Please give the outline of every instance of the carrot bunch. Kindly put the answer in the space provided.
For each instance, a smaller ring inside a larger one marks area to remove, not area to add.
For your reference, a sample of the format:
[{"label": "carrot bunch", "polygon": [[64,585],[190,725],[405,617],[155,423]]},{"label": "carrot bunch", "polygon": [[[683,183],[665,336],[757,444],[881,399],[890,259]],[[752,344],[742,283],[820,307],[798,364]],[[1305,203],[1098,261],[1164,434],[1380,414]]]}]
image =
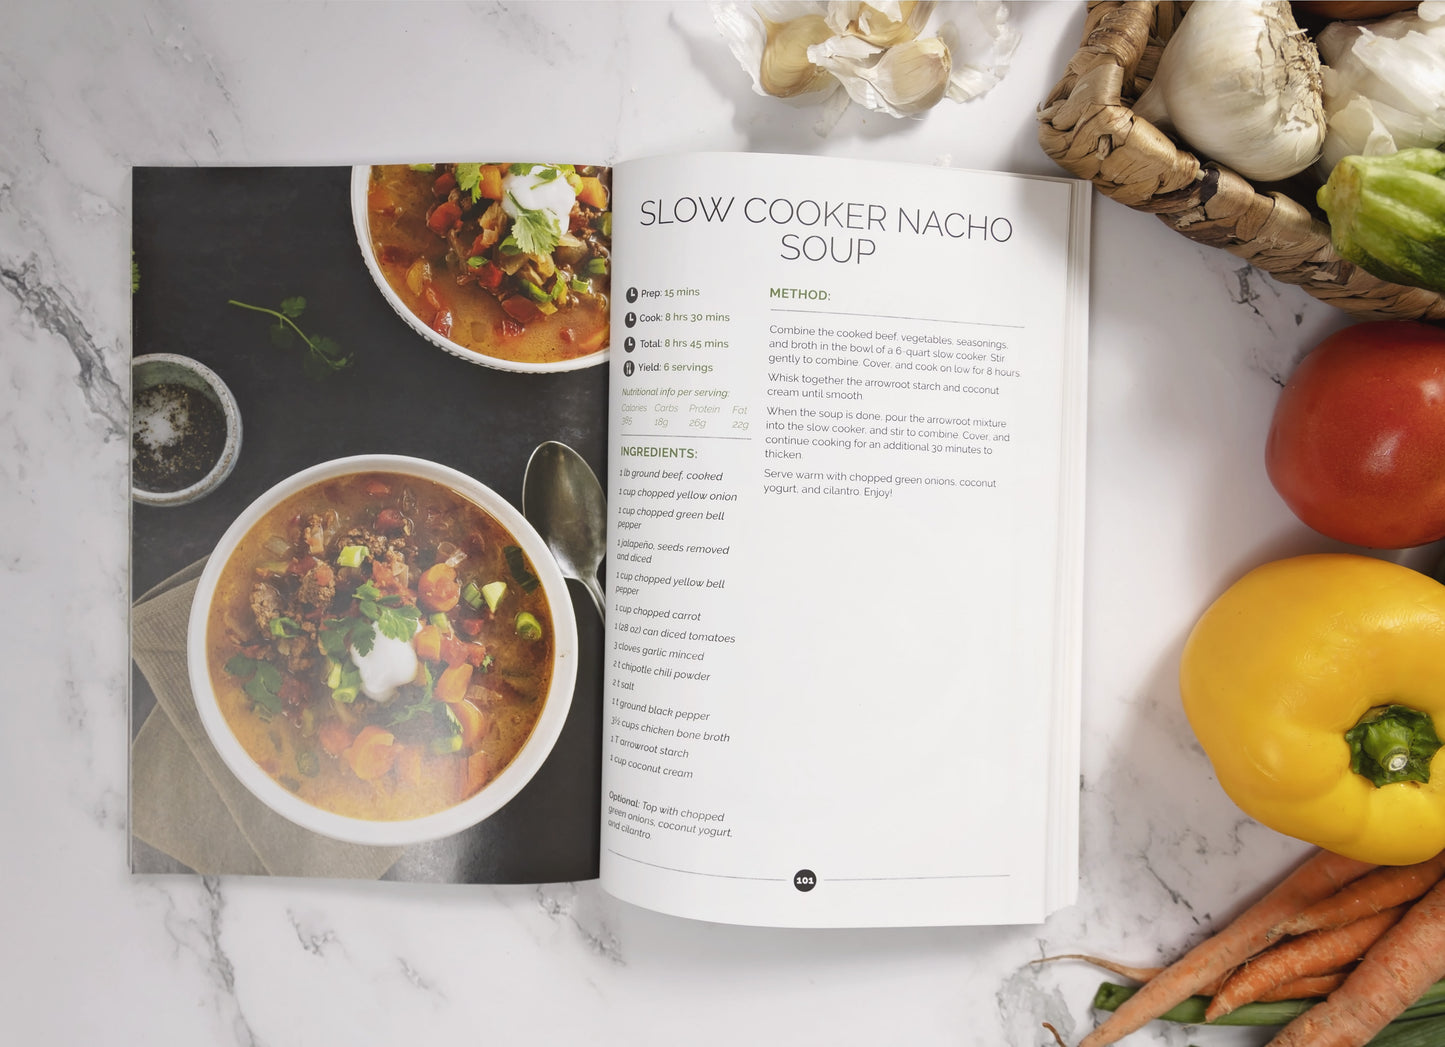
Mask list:
[{"label": "carrot bunch", "polygon": [[[1078,1047],[1107,1047],[1155,1018],[1237,1024],[1229,1018],[1239,1008],[1265,1001],[1303,1000],[1267,1047],[1363,1047],[1425,994],[1445,977],[1445,852],[1425,862],[1407,866],[1377,866],[1318,850],[1226,927],[1163,969],[1127,967],[1078,956],[1144,984],[1136,990],[1119,993],[1114,1013],[1085,1037]],[[1201,1008],[1172,1013],[1187,1001],[1204,1002]]]}]

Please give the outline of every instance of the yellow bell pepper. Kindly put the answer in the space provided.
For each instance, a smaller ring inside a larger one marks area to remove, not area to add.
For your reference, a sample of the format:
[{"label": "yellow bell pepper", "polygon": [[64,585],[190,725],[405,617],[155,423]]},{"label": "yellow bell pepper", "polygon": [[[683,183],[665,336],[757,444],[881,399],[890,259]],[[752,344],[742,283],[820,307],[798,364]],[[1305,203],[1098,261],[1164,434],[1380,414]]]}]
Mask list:
[{"label": "yellow bell pepper", "polygon": [[1275,561],[1251,571],[1222,594],[1197,622],[1184,646],[1179,685],[1186,714],[1226,793],[1246,813],[1271,828],[1345,856],[1381,864],[1412,864],[1445,850],[1445,752],[1436,733],[1445,729],[1445,585],[1399,564],[1357,555],[1321,554]]}]

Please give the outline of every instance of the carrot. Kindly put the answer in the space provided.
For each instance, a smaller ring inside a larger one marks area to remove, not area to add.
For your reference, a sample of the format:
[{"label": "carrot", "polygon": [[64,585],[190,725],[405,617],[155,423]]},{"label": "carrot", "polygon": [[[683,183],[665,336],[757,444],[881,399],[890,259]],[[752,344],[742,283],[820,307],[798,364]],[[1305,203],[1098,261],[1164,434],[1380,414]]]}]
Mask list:
[{"label": "carrot", "polygon": [[1295,977],[1331,972],[1355,961],[1404,915],[1405,906],[1398,906],[1342,926],[1314,931],[1268,948],[1243,965],[1227,978],[1204,1013],[1207,1021],[1214,1021]]},{"label": "carrot", "polygon": [[1301,1000],[1325,997],[1341,985],[1348,975],[1347,971],[1342,970],[1316,975],[1304,975],[1293,978],[1271,990],[1264,991],[1255,1002],[1268,1003],[1290,1000]]},{"label": "carrot", "polygon": [[1079,960],[1137,982],[1146,982],[1163,971],[1164,967],[1154,966],[1150,967],[1132,966],[1092,955],[1091,954],[1061,954],[1039,958],[1030,962],[1037,964],[1048,963],[1061,960]]},{"label": "carrot", "polygon": [[[1345,971],[1333,971],[1326,974],[1299,975],[1261,993],[1256,1002],[1271,1002],[1322,997],[1339,986],[1345,976]],[[1062,960],[1080,960],[1101,968],[1119,976],[1143,983],[1163,972],[1166,968],[1159,966],[1133,966],[1087,954],[1060,954],[1035,960],[1031,963],[1044,963]],[[1208,996],[1216,994],[1221,984],[1231,975],[1227,974],[1221,978],[1196,990],[1196,994]]]},{"label": "carrot", "polygon": [[1185,956],[1148,982],[1080,1042],[1079,1047],[1104,1047],[1133,1032],[1209,984],[1268,944],[1268,931],[1303,908],[1337,892],[1344,885],[1376,867],[1372,864],[1318,850],[1289,873],[1282,881],[1217,934],[1191,949]]},{"label": "carrot", "polygon": [[350,747],[341,754],[358,778],[369,781],[379,778],[391,770],[397,756],[394,734],[375,725],[365,726]]},{"label": "carrot", "polygon": [[1274,930],[1280,935],[1295,935],[1322,928],[1338,926],[1415,899],[1422,895],[1445,875],[1445,850],[1431,859],[1408,866],[1383,866],[1352,882],[1334,896],[1309,907],[1294,917],[1278,925]]},{"label": "carrot", "polygon": [[464,662],[458,665],[451,666],[442,672],[434,687],[434,694],[437,700],[448,703],[463,702],[474,668],[468,663]]},{"label": "carrot", "polygon": [[1445,882],[1440,882],[1410,907],[1403,917],[1370,948],[1343,984],[1323,1001],[1287,1024],[1266,1047],[1362,1047],[1445,974]]}]

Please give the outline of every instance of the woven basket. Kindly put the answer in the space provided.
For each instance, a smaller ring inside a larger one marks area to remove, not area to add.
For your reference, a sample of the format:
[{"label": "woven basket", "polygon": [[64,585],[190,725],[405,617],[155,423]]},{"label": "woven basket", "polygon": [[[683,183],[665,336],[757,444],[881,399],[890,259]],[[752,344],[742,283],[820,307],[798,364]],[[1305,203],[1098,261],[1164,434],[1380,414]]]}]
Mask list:
[{"label": "woven basket", "polygon": [[1226,167],[1181,149],[1162,131],[1133,113],[1131,106],[1151,80],[1163,47],[1184,13],[1178,2],[1093,2],[1089,3],[1082,44],[1039,112],[1039,140],[1045,152],[1068,172],[1089,180],[1106,195],[1133,208],[1154,213],[1169,226],[1192,240],[1227,250],[1283,282],[1299,285],[1312,295],[1361,319],[1418,319],[1445,322],[1445,295],[1382,281],[1340,257],[1331,247],[1329,227],[1321,212],[1310,205],[1314,190],[1307,184],[1258,186]]}]

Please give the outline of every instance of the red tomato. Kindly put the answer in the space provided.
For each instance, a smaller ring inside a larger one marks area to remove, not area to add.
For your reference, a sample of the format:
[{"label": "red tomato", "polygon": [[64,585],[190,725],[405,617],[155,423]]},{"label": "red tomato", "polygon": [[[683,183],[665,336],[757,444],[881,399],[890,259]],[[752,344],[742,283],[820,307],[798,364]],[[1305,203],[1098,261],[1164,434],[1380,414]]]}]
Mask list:
[{"label": "red tomato", "polygon": [[1405,320],[1358,323],[1326,338],[1299,364],[1279,397],[1266,444],[1266,467],[1271,482],[1293,512],[1306,524],[1328,537],[1364,547],[1401,549],[1445,538],[1445,329]]}]

